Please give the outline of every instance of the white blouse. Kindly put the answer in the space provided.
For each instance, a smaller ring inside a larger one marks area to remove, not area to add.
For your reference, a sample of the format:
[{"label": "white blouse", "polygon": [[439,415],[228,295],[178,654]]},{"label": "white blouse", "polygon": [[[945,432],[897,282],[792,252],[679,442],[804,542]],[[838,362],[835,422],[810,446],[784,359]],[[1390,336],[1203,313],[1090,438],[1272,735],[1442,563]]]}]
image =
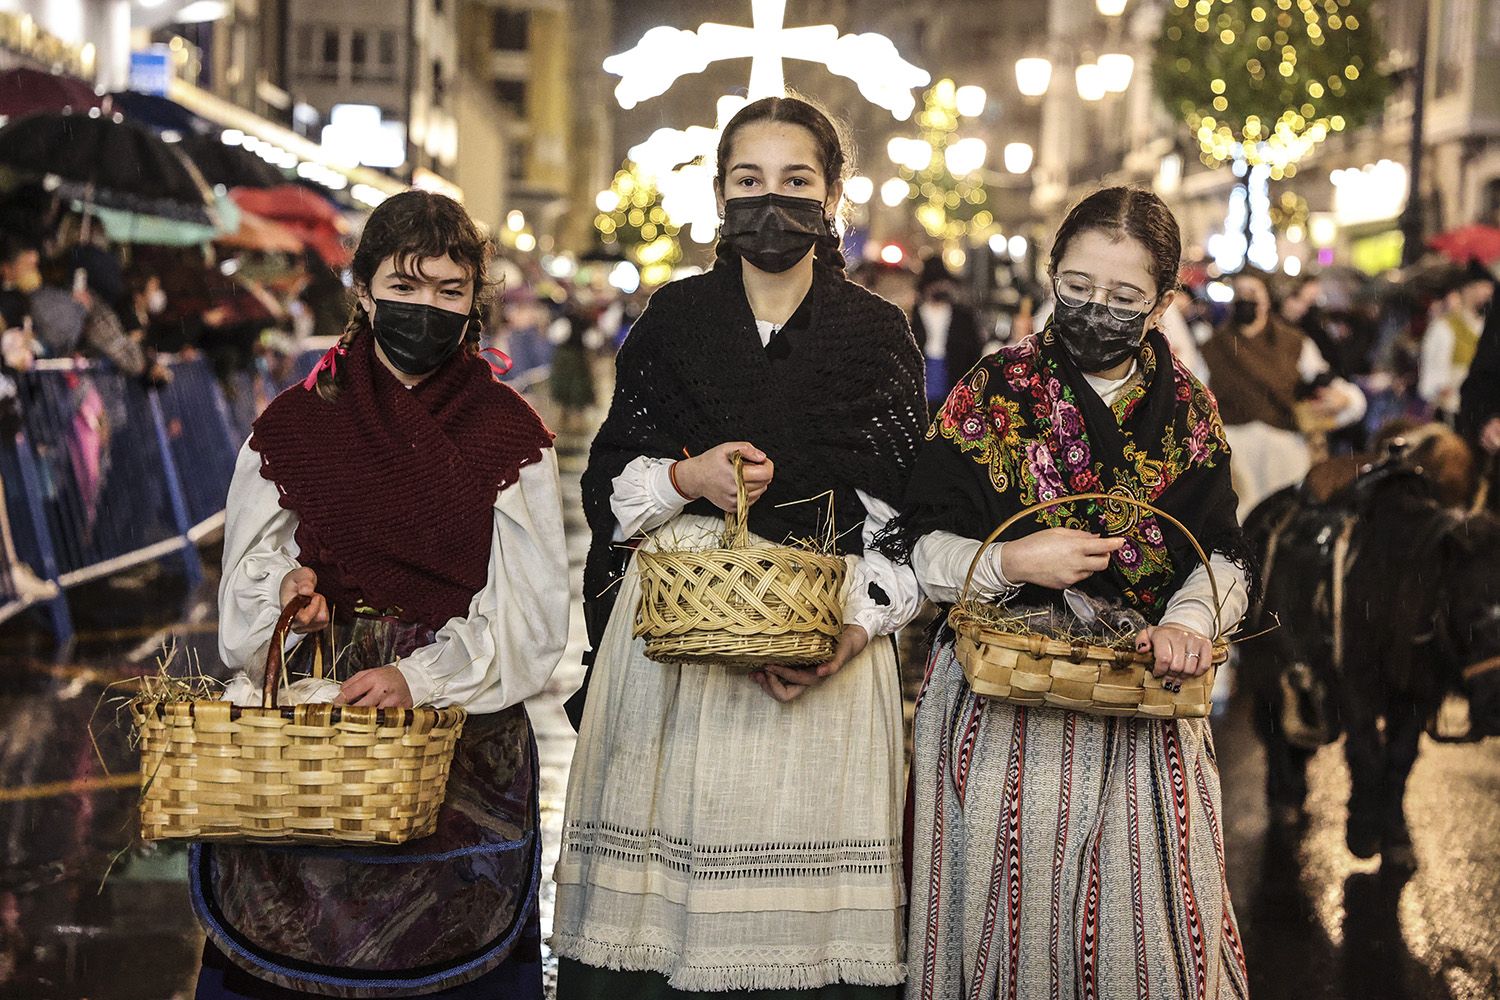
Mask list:
[{"label": "white blouse", "polygon": [[[489,581],[472,599],[467,616],[451,618],[437,633],[433,642],[401,658],[398,666],[417,705],[459,706],[477,714],[493,713],[540,693],[559,661],[567,642],[570,599],[567,556],[555,449],[548,448],[541,461],[522,468],[518,483],[499,492],[495,501]],[[277,487],[261,475],[261,457],[246,445],[240,451],[228,497],[220,601],[219,649],[225,664],[240,670],[263,661],[280,608],[280,586],[285,574],[297,568],[296,513],[281,507]]]},{"label": "white blouse", "polygon": [[[1230,631],[1243,617],[1248,607],[1245,572],[1221,553],[1212,553],[1210,559],[1214,580],[1218,585],[1222,605],[1216,617],[1208,569],[1199,565],[1167,602],[1160,623],[1177,624],[1211,637]],[[970,566],[982,542],[940,530],[923,536],[914,547],[912,564],[921,589],[933,601],[949,603],[957,600]],[[1002,569],[1004,542],[988,549],[975,572],[973,594],[980,600],[1003,603],[1013,598],[1020,588],[1006,579]],[[1086,374],[1086,380],[1107,404],[1112,403],[1128,382],[1133,370],[1120,380],[1107,380]]]}]

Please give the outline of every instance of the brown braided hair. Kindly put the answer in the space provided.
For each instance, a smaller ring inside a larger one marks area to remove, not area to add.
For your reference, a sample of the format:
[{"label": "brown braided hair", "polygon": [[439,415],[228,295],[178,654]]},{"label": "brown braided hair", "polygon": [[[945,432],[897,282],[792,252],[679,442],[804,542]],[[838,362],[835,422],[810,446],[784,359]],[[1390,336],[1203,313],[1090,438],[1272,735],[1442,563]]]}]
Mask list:
[{"label": "brown braided hair", "polygon": [[[494,253],[494,243],[484,236],[459,203],[444,195],[414,188],[391,197],[375,208],[366,222],[353,258],[351,269],[354,294],[367,293],[380,264],[394,256],[397,268],[411,267],[420,273],[421,260],[450,256],[474,281],[474,293],[464,351],[477,354],[482,325],[482,307],[492,295],[495,285],[489,274],[489,265]],[[347,349],[360,334],[371,331],[370,317],[356,299],[338,344]],[[328,402],[338,399],[342,371],[325,368],[318,377],[316,392]]]}]

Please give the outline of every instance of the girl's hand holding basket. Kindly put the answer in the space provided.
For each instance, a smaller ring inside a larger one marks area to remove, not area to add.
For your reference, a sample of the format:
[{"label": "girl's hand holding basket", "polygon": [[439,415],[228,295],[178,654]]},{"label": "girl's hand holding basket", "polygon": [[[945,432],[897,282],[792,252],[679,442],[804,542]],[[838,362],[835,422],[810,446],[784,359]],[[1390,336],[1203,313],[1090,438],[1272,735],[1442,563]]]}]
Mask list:
[{"label": "girl's hand holding basket", "polygon": [[321,630],[329,624],[329,608],[325,597],[316,591],[317,579],[316,572],[307,567],[299,567],[285,574],[281,583],[279,597],[283,610],[298,597],[308,597],[308,602],[292,619],[291,631],[300,634],[304,634]]},{"label": "girl's hand holding basket", "polygon": [[733,459],[737,453],[743,461],[743,476],[746,500],[751,505],[762,496],[771,483],[774,475],[774,464],[765,453],[748,442],[739,441],[721,444],[699,455],[676,462],[672,481],[682,495],[691,500],[706,498],[724,511],[733,513],[737,507],[739,487]]}]

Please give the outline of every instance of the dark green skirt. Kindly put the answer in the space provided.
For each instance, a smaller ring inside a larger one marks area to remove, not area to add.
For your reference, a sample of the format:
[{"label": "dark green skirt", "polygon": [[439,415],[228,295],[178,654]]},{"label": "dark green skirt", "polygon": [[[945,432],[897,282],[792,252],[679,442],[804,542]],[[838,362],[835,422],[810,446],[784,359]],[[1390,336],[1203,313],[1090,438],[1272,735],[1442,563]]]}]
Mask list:
[{"label": "dark green skirt", "polygon": [[620,997],[635,1000],[687,1000],[700,997],[715,1000],[900,1000],[903,986],[869,986],[838,984],[803,990],[770,989],[704,993],[680,991],[671,987],[664,975],[654,972],[600,969],[561,957],[558,972],[557,1000],[615,1000]]}]

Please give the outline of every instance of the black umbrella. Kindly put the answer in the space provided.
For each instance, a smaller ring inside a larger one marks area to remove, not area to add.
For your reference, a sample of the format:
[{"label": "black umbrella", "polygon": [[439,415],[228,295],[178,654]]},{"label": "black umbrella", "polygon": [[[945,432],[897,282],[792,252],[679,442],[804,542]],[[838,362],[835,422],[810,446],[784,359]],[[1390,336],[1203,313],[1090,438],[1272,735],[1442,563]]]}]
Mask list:
[{"label": "black umbrella", "polygon": [[204,134],[213,130],[212,123],[179,104],[165,97],[126,90],[109,94],[112,110],[120,112],[128,119],[158,131],[172,131],[184,136]]},{"label": "black umbrella", "polygon": [[192,136],[181,140],[180,149],[195,165],[210,185],[223,185],[227,188],[241,187],[262,188],[278,187],[288,182],[283,172],[254,153],[240,146],[229,146],[213,136]]},{"label": "black umbrella", "polygon": [[112,116],[81,114],[38,114],[12,122],[0,130],[0,163],[22,173],[56,176],[63,181],[60,193],[102,206],[173,219],[211,224],[212,196],[196,169],[184,156],[145,127]]}]

